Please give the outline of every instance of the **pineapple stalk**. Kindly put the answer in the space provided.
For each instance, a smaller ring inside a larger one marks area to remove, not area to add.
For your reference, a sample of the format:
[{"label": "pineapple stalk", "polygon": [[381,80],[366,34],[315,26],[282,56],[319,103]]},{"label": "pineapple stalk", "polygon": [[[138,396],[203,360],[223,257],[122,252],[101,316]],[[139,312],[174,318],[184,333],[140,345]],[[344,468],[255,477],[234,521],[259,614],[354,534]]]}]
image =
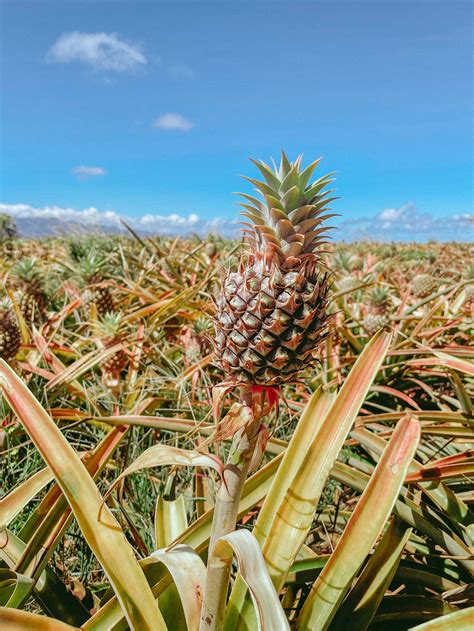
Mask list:
[{"label": "pineapple stalk", "polygon": [[315,352],[327,335],[328,278],[321,260],[321,247],[327,243],[326,233],[330,228],[322,225],[324,220],[334,215],[327,214],[331,191],[325,190],[332,177],[328,174],[309,184],[319,159],[303,170],[300,156],[292,163],[282,151],[280,166],[273,168],[262,162],[254,162],[266,181],[250,179],[262,199],[243,194],[244,232],[248,246],[247,253],[242,258],[237,272],[229,272],[216,299],[215,342],[216,359],[227,375],[227,384],[240,386],[241,402],[252,408],[253,420],[236,434],[225,468],[224,477],[216,501],[209,552],[206,590],[203,602],[200,631],[214,631],[222,628],[231,565],[215,558],[213,548],[219,537],[235,529],[242,489],[258,439],[261,418],[265,409],[265,397],[285,383],[297,381],[301,372],[315,363]]},{"label": "pineapple stalk", "polygon": [[[228,456],[223,474],[223,481],[219,489],[214,509],[213,524],[209,547],[205,598],[202,605],[200,631],[212,631],[222,629],[231,567],[231,560],[224,562],[213,555],[213,549],[216,542],[219,538],[235,530],[237,521],[240,498],[257,442],[260,426],[260,418],[257,412],[249,424],[236,434]],[[252,394],[250,386],[242,386],[240,395],[241,401],[251,405],[256,412],[256,406],[252,406]]]}]

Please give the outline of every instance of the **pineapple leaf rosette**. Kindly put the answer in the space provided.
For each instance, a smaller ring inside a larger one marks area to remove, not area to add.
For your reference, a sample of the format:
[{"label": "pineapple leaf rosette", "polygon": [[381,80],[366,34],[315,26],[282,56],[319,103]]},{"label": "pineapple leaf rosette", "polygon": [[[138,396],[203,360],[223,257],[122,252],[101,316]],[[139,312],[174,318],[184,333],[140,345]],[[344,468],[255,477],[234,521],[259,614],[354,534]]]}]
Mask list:
[{"label": "pineapple leaf rosette", "polygon": [[329,275],[321,259],[324,245],[328,243],[327,231],[332,228],[323,223],[335,214],[328,213],[330,203],[335,199],[327,187],[332,180],[333,172],[311,182],[313,174],[321,158],[303,169],[301,156],[291,163],[282,151],[280,164],[271,166],[263,162],[252,161],[263,176],[263,180],[245,178],[255,186],[258,197],[243,194],[242,210],[245,241],[247,247],[241,258],[238,271],[228,271],[216,301],[217,312],[215,322],[215,351],[218,362],[227,375],[227,381],[251,386],[276,388],[285,383],[295,381],[300,373],[315,362],[314,353],[327,335]]}]

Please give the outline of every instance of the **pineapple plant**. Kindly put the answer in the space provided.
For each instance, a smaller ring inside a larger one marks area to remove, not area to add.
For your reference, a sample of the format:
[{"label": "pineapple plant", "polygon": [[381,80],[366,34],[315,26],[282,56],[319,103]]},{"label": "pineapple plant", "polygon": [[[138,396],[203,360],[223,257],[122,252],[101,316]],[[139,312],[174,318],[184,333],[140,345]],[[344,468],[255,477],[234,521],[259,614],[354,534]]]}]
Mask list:
[{"label": "pineapple plant", "polygon": [[379,329],[384,328],[389,325],[390,319],[389,315],[390,299],[390,292],[384,287],[376,287],[368,294],[369,304],[369,310],[363,321],[363,327],[370,336],[373,336]]},{"label": "pineapple plant", "polygon": [[201,360],[210,351],[209,334],[208,336],[210,321],[208,318],[200,315],[193,324],[187,325],[182,328],[180,334],[180,342],[185,351],[185,360],[188,365],[194,364]]},{"label": "pineapple plant", "polygon": [[46,314],[47,297],[44,288],[44,280],[43,275],[40,270],[36,258],[25,258],[16,263],[12,269],[13,282],[15,299],[19,306],[22,315],[26,323],[40,323]]},{"label": "pineapple plant", "polygon": [[372,289],[368,296],[370,305],[373,313],[380,314],[387,314],[390,308],[391,299],[390,292],[384,287],[376,287]]},{"label": "pineapple plant", "polygon": [[327,241],[326,233],[330,228],[322,225],[325,219],[334,215],[326,213],[329,203],[334,199],[325,188],[332,179],[332,174],[325,175],[310,184],[310,179],[320,159],[302,169],[302,155],[291,163],[282,151],[280,166],[272,167],[263,162],[253,161],[266,181],[247,178],[257,189],[260,199],[243,193],[243,216],[250,221],[244,223],[244,233],[248,247],[240,262],[238,270],[229,272],[223,282],[221,291],[216,301],[217,312],[215,322],[215,350],[218,362],[233,381],[246,384],[277,385],[295,380],[299,373],[314,362],[314,353],[326,335],[329,282],[321,257],[320,249]]},{"label": "pineapple plant", "polygon": [[20,329],[11,302],[8,298],[3,298],[0,302],[0,357],[6,361],[11,361],[19,351],[21,343],[21,338]]},{"label": "pineapple plant", "polygon": [[348,274],[355,270],[357,264],[356,257],[352,254],[344,250],[339,250],[334,256],[333,260],[333,264],[336,270],[343,272]]},{"label": "pineapple plant", "polygon": [[415,297],[420,298],[424,298],[430,295],[435,289],[437,285],[436,279],[429,274],[417,274],[413,279],[411,283],[411,288],[413,293]]},{"label": "pineapple plant", "polygon": [[104,258],[91,251],[80,263],[79,268],[82,281],[86,287],[82,296],[84,310],[88,318],[89,316],[92,304],[96,305],[98,315],[103,316],[114,311],[115,306],[112,294],[109,288],[103,284],[105,279],[104,270],[106,263]]}]

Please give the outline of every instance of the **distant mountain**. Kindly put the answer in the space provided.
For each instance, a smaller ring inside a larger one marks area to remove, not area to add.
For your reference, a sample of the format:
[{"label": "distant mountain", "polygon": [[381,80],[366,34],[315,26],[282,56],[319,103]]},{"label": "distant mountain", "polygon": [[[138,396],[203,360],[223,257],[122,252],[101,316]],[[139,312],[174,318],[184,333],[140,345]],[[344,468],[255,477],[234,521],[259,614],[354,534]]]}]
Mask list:
[{"label": "distant mountain", "polygon": [[[358,241],[401,241],[424,242],[431,240],[448,241],[473,241],[474,233],[473,215],[469,213],[436,216],[427,212],[420,212],[411,201],[394,208],[387,208],[372,216],[354,216],[344,213],[334,224],[339,228],[332,233],[333,240]],[[55,206],[33,207],[26,204],[0,204],[0,213],[10,214],[16,222],[19,235],[24,238],[39,238],[47,236],[69,236],[100,232],[107,234],[129,234],[122,222],[122,217],[114,210],[101,211],[93,207],[78,210],[73,208],[63,208]],[[227,237],[237,237],[239,230],[237,222],[222,218],[204,219],[193,213],[186,215],[174,213],[168,215],[152,214],[124,218],[128,225],[141,236],[161,235],[168,236],[197,234],[201,236],[212,233]]]},{"label": "distant mountain", "polygon": [[15,220],[19,234],[25,238],[38,238],[48,236],[78,235],[96,232],[112,234],[127,233],[123,220],[138,233],[145,236],[158,234],[167,236],[198,234],[202,236],[211,233],[220,234],[224,236],[231,236],[236,234],[236,227],[234,222],[222,218],[202,219],[195,213],[184,215],[173,213],[167,215],[155,214],[146,214],[134,217],[124,217],[113,210],[99,210],[94,207],[79,209],[67,207],[52,206],[36,207],[26,204],[16,204],[0,203],[0,213],[8,214]]}]

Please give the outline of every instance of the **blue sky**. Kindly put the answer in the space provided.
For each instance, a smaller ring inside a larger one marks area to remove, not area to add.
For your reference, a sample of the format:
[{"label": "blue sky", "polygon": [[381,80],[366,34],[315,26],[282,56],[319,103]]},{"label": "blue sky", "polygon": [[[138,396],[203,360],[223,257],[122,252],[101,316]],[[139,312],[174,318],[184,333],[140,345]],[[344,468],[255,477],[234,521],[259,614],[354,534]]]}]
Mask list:
[{"label": "blue sky", "polygon": [[460,236],[466,236],[466,224],[458,218],[472,212],[472,3],[464,0],[430,1],[197,2],[83,1],[1,1],[2,46],[1,175],[0,203],[20,217],[33,212],[74,213],[89,208],[100,217],[105,210],[131,217],[172,217],[177,227],[235,218],[237,212],[231,191],[246,189],[236,174],[253,174],[248,156],[267,159],[285,149],[291,158],[302,151],[308,161],[323,154],[322,170],[337,171],[337,189],[341,199],[335,204],[347,231],[375,232],[382,227],[395,238],[417,238],[416,227],[426,223],[427,231],[418,237],[445,236],[446,227],[460,223]]}]

